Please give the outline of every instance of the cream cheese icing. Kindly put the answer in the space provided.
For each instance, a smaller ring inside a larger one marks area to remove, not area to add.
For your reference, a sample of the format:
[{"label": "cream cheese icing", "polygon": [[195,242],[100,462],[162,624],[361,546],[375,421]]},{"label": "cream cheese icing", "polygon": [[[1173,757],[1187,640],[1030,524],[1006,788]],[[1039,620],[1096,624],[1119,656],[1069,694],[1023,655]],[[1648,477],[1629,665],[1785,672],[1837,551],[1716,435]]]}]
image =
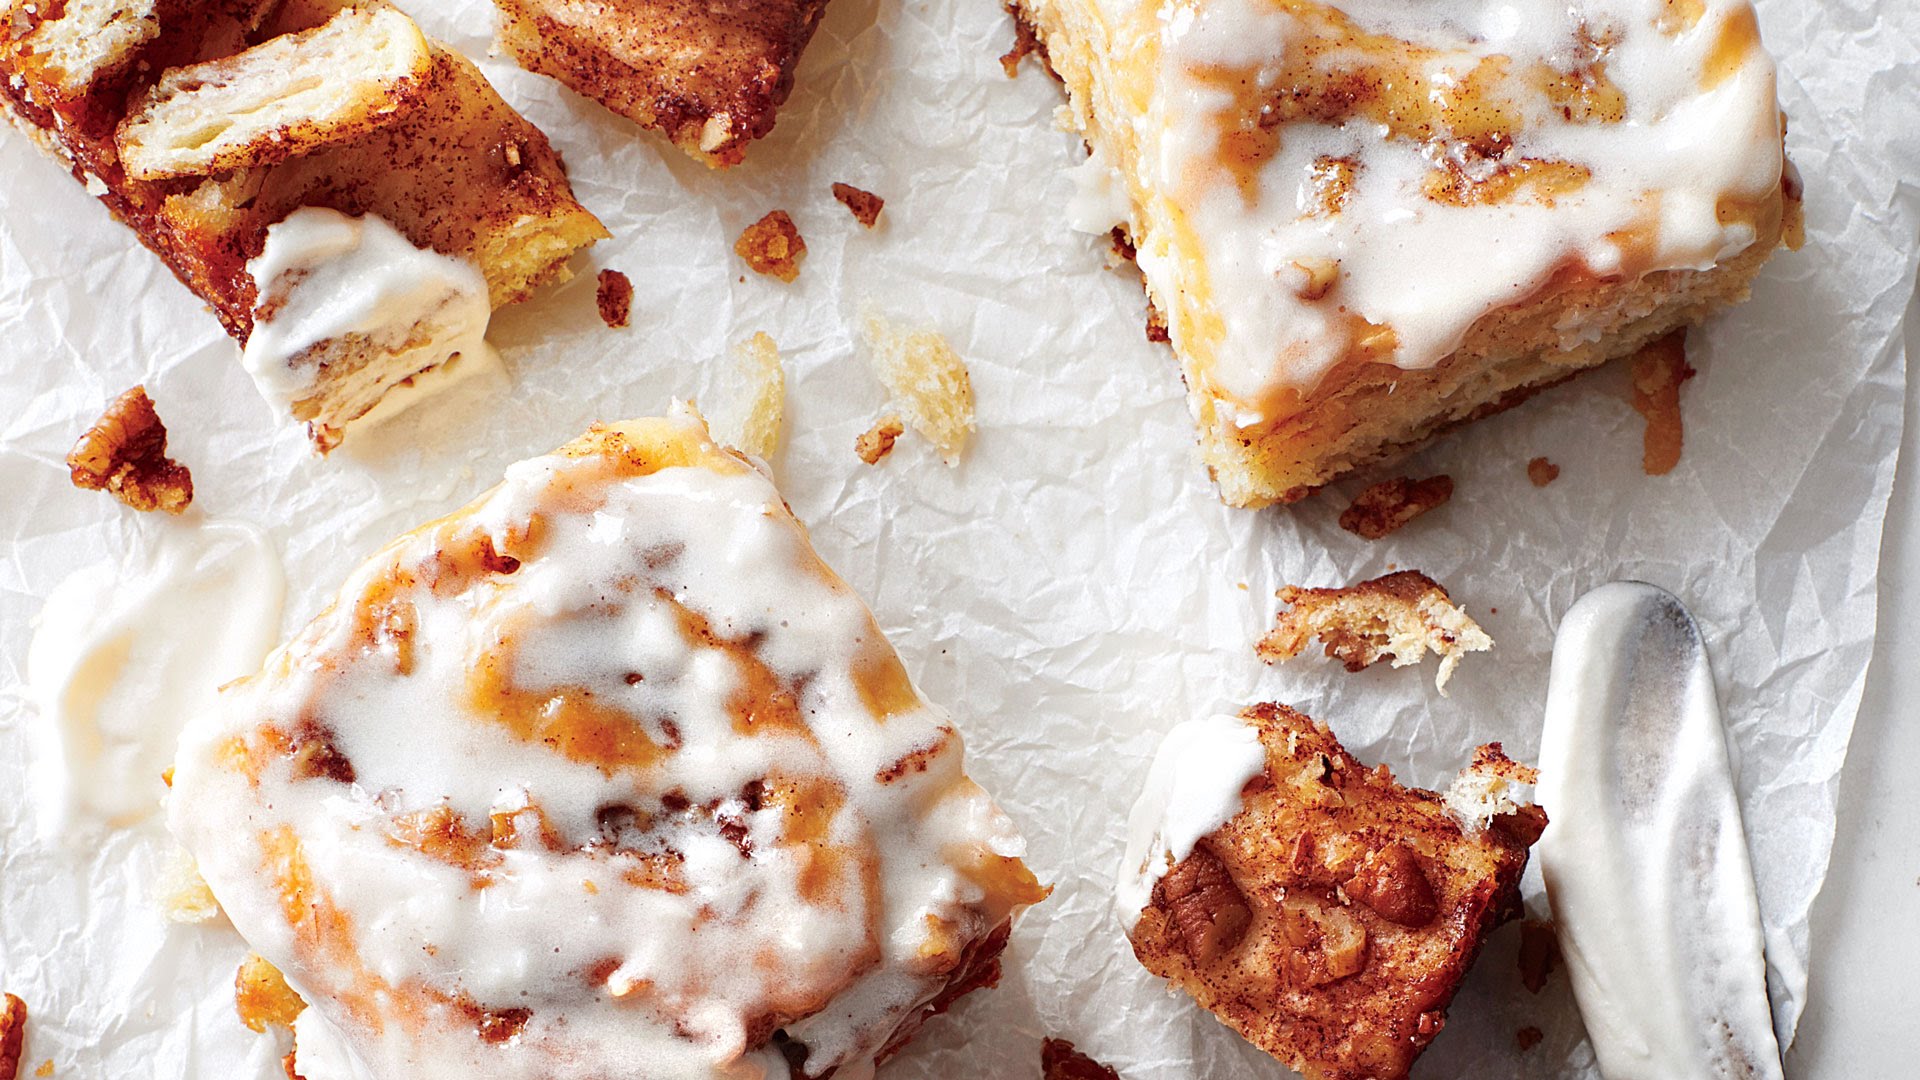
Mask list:
[{"label": "cream cheese icing", "polygon": [[[1075,117],[1093,146],[1131,146],[1115,156],[1134,203],[1128,221],[1145,278],[1193,375],[1243,428],[1276,418],[1342,361],[1359,355],[1413,369],[1435,366],[1486,312],[1523,300],[1570,268],[1603,277],[1710,267],[1756,242],[1761,207],[1777,196],[1784,167],[1774,74],[1748,0],[1514,0],[1458,5],[1382,0],[1101,0],[1071,17],[1095,59],[1061,58],[1112,70],[1094,81],[1093,101],[1075,101]],[[1561,328],[1572,345],[1588,330],[1577,323]]]},{"label": "cream cheese icing", "polygon": [[766,1038],[776,1027],[805,1048],[805,1074],[857,1075],[1013,910],[1043,895],[1018,860],[1025,846],[1010,822],[963,772],[961,738],[943,712],[919,697],[861,601],[820,562],[767,476],[712,444],[696,415],[608,429],[509,470],[502,485],[465,510],[395,542],[352,575],[338,602],[189,728],[182,740],[169,819],[236,927],[297,986],[338,1036],[318,1052],[380,1078],[604,1076],[711,1077],[786,1077],[786,1058]]},{"label": "cream cheese icing", "polygon": [[149,818],[161,807],[162,774],[171,762],[176,738],[189,719],[209,709],[221,684],[255,670],[277,638],[284,587],[278,555],[260,530],[237,521],[166,527],[151,544],[123,558],[78,570],[54,588],[36,619],[27,657],[27,692],[39,715],[38,728],[59,764],[33,770],[47,827],[57,835],[80,823],[129,826]]},{"label": "cream cheese icing", "polygon": [[1610,1080],[1699,1080],[1735,1076],[1763,1080],[1783,1075],[1768,1004],[1760,913],[1713,680],[1699,633],[1674,597],[1643,583],[1612,583],[1584,596],[1566,615],[1556,638],[1541,748],[1539,796],[1551,819],[1538,844],[1542,873],[1576,998],[1601,1071]]},{"label": "cream cheese icing", "polygon": [[[474,263],[413,245],[403,234],[377,215],[354,218],[326,208],[303,207],[268,229],[263,250],[246,267],[259,288],[252,329],[243,352],[243,364],[264,397],[278,408],[298,414],[297,405],[319,393],[323,374],[328,376],[327,396],[347,407],[341,421],[353,419],[414,378],[458,357],[473,357],[472,366],[484,366],[493,359],[485,338],[492,311],[486,279]],[[322,364],[339,352],[367,358],[351,370],[323,372]]]},{"label": "cream cheese icing", "polygon": [[1116,881],[1116,911],[1129,934],[1149,902],[1158,880],[1189,856],[1201,838],[1221,827],[1241,811],[1243,788],[1266,770],[1266,756],[1257,727],[1236,716],[1219,714],[1181,722],[1169,731],[1156,752],[1143,789],[1130,814],[1126,850]]}]

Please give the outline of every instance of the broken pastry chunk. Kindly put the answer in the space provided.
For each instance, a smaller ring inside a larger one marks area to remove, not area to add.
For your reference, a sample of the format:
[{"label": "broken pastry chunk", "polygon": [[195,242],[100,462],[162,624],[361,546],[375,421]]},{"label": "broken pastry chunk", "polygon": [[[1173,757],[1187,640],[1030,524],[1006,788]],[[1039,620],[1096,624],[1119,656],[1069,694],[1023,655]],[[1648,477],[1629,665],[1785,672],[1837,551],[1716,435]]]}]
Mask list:
[{"label": "broken pastry chunk", "polygon": [[1650,344],[1635,356],[1632,365],[1632,405],[1647,421],[1643,438],[1643,472],[1650,476],[1666,475],[1678,464],[1683,444],[1683,426],[1679,401],[1681,385],[1696,374],[1686,359],[1685,335],[1682,330]]},{"label": "broken pastry chunk", "polygon": [[957,464],[971,432],[976,428],[972,385],[968,368],[942,336],[930,330],[905,331],[872,313],[864,321],[863,332],[869,362],[907,423],[936,446],[949,467]]},{"label": "broken pastry chunk", "polygon": [[728,374],[732,392],[724,417],[717,416],[713,425],[719,442],[761,459],[770,459],[779,447],[785,406],[785,380],[777,345],[769,334],[757,332],[732,350],[732,364]]},{"label": "broken pastry chunk", "polygon": [[876,422],[873,427],[856,438],[855,449],[857,455],[864,464],[874,465],[891,454],[898,439],[904,432],[903,423],[898,416],[889,415]]},{"label": "broken pastry chunk", "polygon": [[1454,486],[1451,476],[1444,474],[1416,481],[1408,477],[1397,477],[1371,485],[1360,493],[1339,517],[1340,527],[1368,540],[1378,540],[1397,531],[1418,517],[1450,501]]},{"label": "broken pastry chunk", "polygon": [[1441,657],[1435,685],[1442,692],[1465,653],[1489,650],[1494,643],[1470,617],[1452,602],[1446,589],[1418,571],[1401,571],[1342,588],[1285,587],[1276,594],[1288,607],[1279,614],[1275,628],[1255,644],[1258,655],[1269,664],[1298,656],[1315,637],[1323,643],[1326,655],[1342,662],[1350,672],[1357,672],[1385,658],[1397,668],[1419,663],[1431,651]]},{"label": "broken pastry chunk", "polygon": [[968,991],[994,985],[1013,917],[1047,894],[1021,860],[1021,837],[965,770],[960,735],[945,711],[923,699],[862,601],[820,559],[768,477],[742,456],[714,444],[696,413],[681,407],[672,416],[597,427],[553,453],[510,467],[502,484],[467,507],[392,542],[352,574],[333,604],[187,726],[169,795],[169,821],[236,929],[308,1002],[294,1022],[296,1072],[406,1080],[432,1062],[434,1074],[511,1078],[652,1074],[694,1078],[862,1076]]},{"label": "broken pastry chunk", "polygon": [[835,199],[843,204],[863,227],[870,229],[874,227],[884,206],[884,200],[870,192],[847,184],[836,182],[830,186]]},{"label": "broken pastry chunk", "polygon": [[193,501],[193,485],[189,468],[166,456],[168,434],[143,386],[134,386],[112,402],[104,414],[87,429],[66,457],[72,483],[78,488],[107,491],[124,504],[138,511],[161,510],[177,516]]},{"label": "broken pastry chunk", "polygon": [[541,133],[506,104],[468,60],[426,39],[407,17],[384,4],[321,0],[274,4],[243,0],[182,4],[143,0],[50,4],[13,0],[0,24],[0,98],[16,120],[81,180],[207,304],[244,349],[244,363],[269,401],[306,426],[317,448],[327,450],[393,390],[481,350],[492,309],[525,299],[540,285],[566,277],[568,256],[607,233],[573,197],[558,156]]},{"label": "broken pastry chunk", "polygon": [[793,88],[795,69],[823,14],[827,0],[758,0],[752,3],[716,3],[705,0],[493,0],[501,13],[499,39],[524,68],[550,77],[644,127],[660,132],[686,153],[714,168],[739,164],[751,142],[768,134]]},{"label": "broken pastry chunk", "polygon": [[1013,0],[1069,94],[1066,122],[1089,146],[1072,223],[1097,235],[1121,224],[1137,247],[1144,284],[1182,366],[1205,460],[1224,500],[1239,507],[1294,501],[1353,469],[1392,459],[1414,446],[1741,301],[1772,252],[1798,235],[1799,190],[1786,167],[1775,74],[1749,0],[1641,4],[1617,0],[1529,0],[1432,5],[1326,0],[1154,0],[1117,7],[1095,0]]},{"label": "broken pastry chunk", "polygon": [[[1492,817],[1460,817],[1438,793],[1400,786],[1384,766],[1368,769],[1348,754],[1324,726],[1284,706],[1267,704],[1174,727],[1157,755],[1130,822],[1127,857],[1118,878],[1118,907],[1138,959],[1243,1036],[1310,1080],[1400,1080],[1444,1025],[1448,1006],[1490,931],[1519,913],[1519,880],[1546,817],[1538,808],[1516,802]],[[1505,762],[1493,746],[1483,756]]]},{"label": "broken pastry chunk", "polygon": [[252,1031],[264,1032],[271,1026],[290,1028],[306,1004],[288,985],[279,969],[256,953],[249,953],[237,969],[235,979],[235,1008],[243,1024]]},{"label": "broken pastry chunk", "polygon": [[1077,1050],[1072,1042],[1048,1037],[1042,1043],[1042,1080],[1119,1080],[1118,1073]]},{"label": "broken pastry chunk", "polygon": [[603,321],[609,328],[620,329],[630,325],[632,303],[634,291],[631,281],[624,273],[611,269],[602,269],[597,276],[596,289],[596,306]]},{"label": "broken pastry chunk", "polygon": [[790,283],[798,277],[798,262],[806,253],[806,245],[789,215],[784,210],[773,210],[746,228],[736,241],[734,250],[754,272]]}]

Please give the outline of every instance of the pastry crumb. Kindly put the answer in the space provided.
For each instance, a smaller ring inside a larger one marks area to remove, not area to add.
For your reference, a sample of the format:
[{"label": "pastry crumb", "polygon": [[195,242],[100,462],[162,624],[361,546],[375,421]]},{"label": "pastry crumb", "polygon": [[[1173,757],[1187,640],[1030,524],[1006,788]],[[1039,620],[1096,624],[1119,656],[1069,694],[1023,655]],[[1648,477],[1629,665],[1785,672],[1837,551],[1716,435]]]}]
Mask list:
[{"label": "pastry crumb", "polygon": [[1531,459],[1526,468],[1528,478],[1535,487],[1544,487],[1555,481],[1560,474],[1560,467],[1544,456]]},{"label": "pastry crumb", "polygon": [[23,1050],[27,1011],[24,1001],[12,993],[0,994],[0,1080],[12,1080],[17,1074]]},{"label": "pastry crumb", "polygon": [[1680,386],[1697,373],[1686,360],[1685,346],[1686,332],[1683,328],[1654,341],[1635,355],[1632,367],[1632,405],[1646,420],[1643,447],[1643,472],[1650,476],[1666,475],[1677,465],[1682,451],[1683,431],[1679,402]]},{"label": "pastry crumb", "polygon": [[631,318],[631,309],[634,291],[631,281],[624,273],[611,269],[603,269],[599,272],[597,281],[596,302],[600,317],[609,328],[619,329],[629,327]]},{"label": "pastry crumb", "polygon": [[1062,1039],[1048,1038],[1043,1041],[1041,1053],[1042,1080],[1119,1080],[1118,1075],[1113,1069],[1098,1062],[1079,1051],[1072,1042]]},{"label": "pastry crumb", "polygon": [[766,459],[778,450],[784,414],[785,380],[776,343],[766,332],[757,332],[733,349],[733,384],[732,406],[716,416],[713,424],[716,440],[745,453]]},{"label": "pastry crumb", "polygon": [[1444,803],[1469,834],[1489,828],[1497,821],[1505,822],[1506,831],[1516,834],[1531,834],[1526,843],[1531,844],[1545,826],[1544,813],[1528,801],[1538,780],[1538,769],[1514,761],[1506,756],[1499,742],[1478,746],[1474,759],[1456,776],[1443,796]]},{"label": "pastry crumb", "polygon": [[1556,933],[1552,923],[1540,920],[1528,920],[1522,924],[1518,961],[1518,966],[1523,986],[1531,993],[1538,994],[1545,986],[1549,977],[1558,965],[1560,956]]},{"label": "pastry crumb", "polygon": [[135,386],[118,397],[78,440],[66,458],[72,484],[82,489],[106,491],[124,504],[140,512],[158,510],[177,515],[185,510],[194,496],[189,468],[165,456],[168,434],[143,386]]},{"label": "pastry crumb", "polygon": [[869,229],[874,228],[884,205],[884,200],[871,192],[843,183],[836,182],[831,185],[832,195],[846,207],[861,225]]},{"label": "pastry crumb", "polygon": [[209,921],[220,913],[219,905],[191,857],[183,848],[176,847],[159,875],[156,888],[157,901],[167,919],[177,923],[194,924]]},{"label": "pastry crumb", "polygon": [[1419,516],[1447,502],[1453,493],[1454,485],[1450,475],[1442,474],[1417,481],[1407,477],[1398,477],[1375,484],[1362,491],[1339,517],[1340,527],[1367,540],[1378,540],[1397,531]]},{"label": "pastry crumb", "polygon": [[1356,672],[1389,657],[1396,668],[1419,663],[1430,651],[1442,657],[1435,682],[1442,695],[1464,653],[1490,650],[1493,642],[1465,612],[1453,604],[1446,589],[1419,571],[1401,571],[1342,588],[1285,587],[1277,594],[1288,607],[1278,615],[1275,627],[1255,644],[1256,653],[1269,664],[1297,657],[1315,637],[1323,643],[1326,656],[1341,661],[1349,672]]},{"label": "pastry crumb", "polygon": [[806,253],[806,246],[791,218],[784,210],[774,210],[746,228],[736,242],[734,249],[754,272],[790,283],[798,277],[798,262]]},{"label": "pastry crumb", "polygon": [[1007,78],[1017,78],[1020,62],[1029,55],[1038,54],[1045,59],[1045,49],[1034,30],[1015,6],[1009,3],[1005,5],[1014,25],[1015,41],[1012,47],[998,58]]},{"label": "pastry crumb", "polygon": [[970,433],[976,429],[973,392],[967,367],[942,336],[930,330],[903,331],[879,316],[869,314],[863,327],[870,364],[902,413],[906,423],[937,447],[948,465],[957,465]]},{"label": "pastry crumb", "polygon": [[306,1005],[305,1001],[289,987],[279,969],[256,953],[249,953],[237,969],[235,979],[235,1008],[243,1024],[252,1031],[263,1032],[270,1026],[289,1027]]},{"label": "pastry crumb", "polygon": [[855,445],[856,454],[866,465],[874,465],[891,453],[899,436],[905,431],[899,416],[890,415],[881,419],[870,429],[857,437]]},{"label": "pastry crumb", "polygon": [[1516,1031],[1515,1039],[1517,1048],[1523,1053],[1530,1051],[1541,1043],[1544,1038],[1544,1034],[1538,1027],[1528,1026]]}]

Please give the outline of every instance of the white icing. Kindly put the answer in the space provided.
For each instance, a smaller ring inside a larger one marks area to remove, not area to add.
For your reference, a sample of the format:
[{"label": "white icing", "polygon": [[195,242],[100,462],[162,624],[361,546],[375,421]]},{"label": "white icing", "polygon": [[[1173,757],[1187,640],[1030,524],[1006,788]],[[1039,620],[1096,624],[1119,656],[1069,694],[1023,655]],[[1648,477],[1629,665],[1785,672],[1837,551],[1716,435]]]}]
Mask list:
[{"label": "white icing", "polygon": [[[823,568],[769,479],[752,468],[677,467],[609,481],[603,458],[560,453],[511,466],[502,485],[454,518],[401,539],[350,577],[340,600],[183,736],[170,819],[230,917],[253,946],[316,995],[308,997],[377,1078],[534,1080],[565,1059],[567,1075],[627,1075],[636,1061],[657,1077],[786,1076],[775,1049],[747,1050],[748,1024],[776,1007],[778,994],[814,988],[832,1000],[798,1000],[786,1031],[809,1047],[808,1069],[857,1076],[901,1020],[945,983],[923,965],[932,917],[950,923],[960,945],[983,936],[1011,913],[1006,897],[990,897],[957,864],[1024,851],[1014,827],[962,772],[962,744],[942,711],[918,698],[889,718],[871,713],[854,678],[861,656],[891,655],[862,602]],[[376,1032],[344,1005],[356,977],[298,947],[253,837],[276,826],[293,829],[313,875],[352,921],[352,955],[386,985],[422,984],[487,1007],[532,1010],[519,1037],[488,1046],[463,1016],[438,1013],[420,1027],[393,1016]],[[669,750],[657,765],[598,764],[517,734],[470,696],[481,657],[502,642],[512,683],[542,696],[572,687]],[[504,552],[537,516],[533,553],[512,572],[441,596],[426,584],[402,592],[416,613],[411,675],[400,675],[394,642],[355,634],[355,600],[395,568],[425,571],[456,539],[486,535]],[[387,839],[396,816],[445,806],[485,838],[490,816],[537,807],[560,840],[488,847],[493,864],[472,872]],[[769,776],[837,784],[846,801],[826,826],[824,842],[874,864],[872,894],[852,861],[822,863],[820,893],[803,894],[810,849],[782,842],[788,815],[774,799],[752,811],[743,789]],[[354,780],[296,779],[284,754],[270,762],[257,789],[221,755],[222,744],[306,717],[325,723]],[[742,733],[729,699],[749,690],[749,666],[710,640],[689,636],[662,592],[746,650],[797,697],[799,732]],[[629,883],[646,865],[633,851],[671,852],[684,892]],[[609,850],[598,811],[623,804],[655,816]],[[877,775],[915,750],[926,750],[925,768],[883,783]],[[715,456],[697,417],[682,412],[670,423]],[[672,810],[661,796],[677,789],[696,809]]]},{"label": "white icing", "polygon": [[1143,789],[1130,814],[1126,852],[1116,881],[1116,912],[1130,933],[1161,877],[1188,856],[1201,838],[1221,827],[1240,811],[1242,788],[1265,770],[1266,757],[1257,728],[1237,716],[1217,715],[1182,722],[1170,730],[1157,751]]},{"label": "white icing", "polygon": [[208,711],[221,684],[255,670],[278,636],[284,585],[277,555],[260,530],[241,523],[209,523],[190,527],[169,525],[150,548],[73,573],[53,589],[36,620],[27,658],[27,691],[39,714],[38,731],[55,746],[57,765],[34,770],[47,825],[55,835],[80,821],[126,827],[148,817],[161,806],[162,773],[171,763],[176,738],[189,718]]},{"label": "white icing", "polygon": [[1094,146],[1087,160],[1068,171],[1075,190],[1067,203],[1067,222],[1074,230],[1104,236],[1115,227],[1128,224],[1130,207],[1125,180],[1103,148]]},{"label": "white icing", "polygon": [[485,278],[474,263],[415,246],[387,221],[373,215],[354,219],[331,209],[305,206],[268,229],[264,249],[246,266],[259,291],[253,326],[243,353],[243,364],[266,400],[284,410],[313,393],[319,384],[321,356],[315,348],[348,339],[378,352],[378,359],[350,373],[334,376],[345,381],[329,387],[329,398],[354,404],[344,419],[352,419],[404,381],[456,357],[491,353],[484,340],[492,310]]},{"label": "white icing", "polygon": [[302,1080],[375,1080],[354,1054],[338,1029],[323,1016],[320,1011],[310,1007],[299,1013],[293,1023],[295,1070]]},{"label": "white icing", "polygon": [[[1620,270],[1623,251],[1609,235],[1630,228],[1657,206],[1658,229],[1650,269],[1706,268],[1754,243],[1756,232],[1747,220],[1719,221],[1721,197],[1761,199],[1779,187],[1783,162],[1773,63],[1759,49],[1747,49],[1725,79],[1704,90],[1703,76],[1725,23],[1752,16],[1748,0],[1707,0],[1699,23],[1675,34],[1657,28],[1666,0],[1522,0],[1454,5],[1383,0],[1344,0],[1336,5],[1361,27],[1444,51],[1425,71],[1441,95],[1488,56],[1506,56],[1517,74],[1536,64],[1570,71],[1580,26],[1617,36],[1604,55],[1607,77],[1625,93],[1627,116],[1618,123],[1569,121],[1533,83],[1517,78],[1501,93],[1526,118],[1507,156],[1570,162],[1591,169],[1591,180],[1549,205],[1525,195],[1483,205],[1455,206],[1429,199],[1420,185],[1458,146],[1394,136],[1362,116],[1340,123],[1297,121],[1280,124],[1278,150],[1259,167],[1248,199],[1218,156],[1219,118],[1259,99],[1196,76],[1201,67],[1245,67],[1272,81],[1289,44],[1312,32],[1290,4],[1253,0],[1096,0],[1097,21],[1067,12],[1096,58],[1088,140],[1100,146],[1104,129],[1138,144],[1123,165],[1135,204],[1130,223],[1145,278],[1169,317],[1173,340],[1201,377],[1195,392],[1221,396],[1224,413],[1243,427],[1272,419],[1285,390],[1308,391],[1356,345],[1348,312],[1393,329],[1398,347],[1380,358],[1408,369],[1430,368],[1457,347],[1469,326],[1490,310],[1525,299],[1563,267],[1581,264],[1602,275]],[[1321,156],[1353,159],[1361,165],[1343,211],[1313,216],[1312,165]],[[1288,281],[1291,265],[1302,259],[1338,259],[1340,277],[1325,297],[1304,300]],[[1193,298],[1223,323],[1223,337],[1206,346],[1176,299]],[[1145,112],[1126,107],[1125,80],[1153,80]],[[1352,54],[1335,48],[1319,61],[1320,70],[1346,70]],[[1203,288],[1188,257],[1204,268]],[[1178,238],[1174,218],[1191,232]]]},{"label": "white icing", "polygon": [[1698,631],[1671,595],[1639,583],[1613,583],[1586,595],[1568,613],[1556,637],[1540,757],[1539,801],[1552,819],[1536,847],[1563,954],[1600,1070],[1611,1080],[1709,1080],[1722,1077],[1778,1078],[1782,1073],[1768,1005],[1759,910],[1712,676]]}]

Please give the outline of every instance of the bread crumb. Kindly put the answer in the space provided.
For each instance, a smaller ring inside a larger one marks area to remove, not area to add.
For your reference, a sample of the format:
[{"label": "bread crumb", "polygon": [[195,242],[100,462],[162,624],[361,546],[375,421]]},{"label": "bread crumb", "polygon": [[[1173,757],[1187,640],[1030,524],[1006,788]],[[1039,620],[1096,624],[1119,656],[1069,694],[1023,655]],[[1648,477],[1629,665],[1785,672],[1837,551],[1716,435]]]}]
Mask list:
[{"label": "bread crumb", "polygon": [[1468,831],[1478,831],[1504,820],[1509,831],[1529,833],[1526,842],[1530,845],[1545,825],[1544,813],[1530,803],[1531,787],[1538,782],[1538,770],[1506,758],[1500,743],[1489,743],[1478,748],[1472,762],[1460,772],[1443,796],[1445,804]]},{"label": "bread crumb", "polygon": [[737,240],[734,249],[755,272],[790,283],[798,277],[798,260],[806,254],[806,246],[789,215],[784,210],[774,210],[746,228]]},{"label": "bread crumb", "polygon": [[1072,1042],[1060,1039],[1048,1038],[1043,1041],[1041,1054],[1042,1080],[1119,1080],[1118,1073],[1077,1050]]},{"label": "bread crumb", "polygon": [[1375,484],[1362,491],[1339,517],[1340,527],[1367,540],[1378,540],[1398,530],[1419,516],[1447,502],[1452,495],[1454,486],[1450,476],[1442,474],[1418,481],[1405,477],[1399,477]]},{"label": "bread crumb", "polygon": [[1256,643],[1256,653],[1269,664],[1297,657],[1314,637],[1322,641],[1326,655],[1342,662],[1351,673],[1390,657],[1395,669],[1421,662],[1430,650],[1442,657],[1435,682],[1442,695],[1464,653],[1491,649],[1493,642],[1465,612],[1452,603],[1447,590],[1419,571],[1402,571],[1342,588],[1304,588],[1288,585],[1277,594],[1288,607],[1278,615],[1274,629]]},{"label": "bread crumb", "polygon": [[34,1075],[42,1078],[52,1076],[54,1071],[54,1063],[53,1059],[49,1058],[44,1060],[36,1069]]},{"label": "bread crumb", "polygon": [[177,923],[194,924],[209,921],[220,913],[219,905],[190,855],[183,848],[175,847],[161,871],[156,886],[156,899],[167,919]]},{"label": "bread crumb", "polygon": [[27,1011],[23,1000],[9,992],[0,996],[0,1080],[15,1080],[24,1048],[24,1037],[27,1018]]},{"label": "bread crumb", "polygon": [[291,1027],[294,1020],[306,1006],[305,1001],[289,987],[279,969],[256,953],[249,953],[237,969],[235,979],[235,1008],[243,1024],[252,1031],[263,1032],[270,1026]]},{"label": "bread crumb", "polygon": [[890,415],[881,419],[870,429],[856,438],[855,452],[865,464],[874,465],[891,453],[897,439],[905,431],[899,416]]},{"label": "bread crumb", "polygon": [[970,432],[976,430],[973,392],[967,367],[941,335],[929,330],[903,332],[877,315],[869,314],[863,324],[869,361],[909,426],[936,446],[949,466],[957,464]]},{"label": "bread crumb", "polygon": [[1559,950],[1556,933],[1551,923],[1539,920],[1528,920],[1522,925],[1518,961],[1518,966],[1523,985],[1531,993],[1537,994],[1543,989],[1559,961]]},{"label": "bread crumb", "polygon": [[1544,1038],[1544,1033],[1537,1027],[1530,1026],[1519,1029],[1516,1033],[1515,1039],[1517,1048],[1523,1053],[1530,1051],[1538,1045]]},{"label": "bread crumb", "polygon": [[620,329],[630,326],[631,309],[634,292],[630,279],[622,272],[611,269],[603,269],[598,273],[596,301],[600,317],[609,328]]},{"label": "bread crumb", "polygon": [[1560,473],[1560,467],[1544,456],[1534,458],[1529,461],[1527,467],[1527,475],[1532,484],[1537,487],[1544,487],[1555,481]]},{"label": "bread crumb", "polygon": [[78,440],[66,458],[73,486],[90,490],[103,490],[137,511],[161,510],[176,515],[184,511],[194,498],[190,470],[165,455],[168,434],[143,386],[135,386],[118,397]]},{"label": "bread crumb", "polygon": [[847,184],[835,182],[830,186],[835,199],[844,204],[860,224],[869,229],[873,228],[884,206],[884,199],[867,191]]},{"label": "bread crumb", "polygon": [[715,415],[713,427],[716,441],[762,459],[770,458],[778,449],[784,414],[785,380],[776,343],[766,332],[757,332],[732,350],[731,379],[733,392],[729,397],[729,406]]},{"label": "bread crumb", "polygon": [[1686,361],[1685,348],[1686,332],[1684,328],[1652,342],[1635,355],[1632,368],[1632,405],[1646,420],[1643,447],[1643,472],[1650,476],[1666,475],[1677,465],[1682,451],[1683,433],[1679,404],[1680,386],[1697,373]]},{"label": "bread crumb", "polygon": [[1029,55],[1037,53],[1044,59],[1046,54],[1043,44],[1015,5],[1010,3],[1004,5],[1012,19],[1016,37],[1012,47],[998,58],[1007,78],[1017,78],[1020,61]]}]

